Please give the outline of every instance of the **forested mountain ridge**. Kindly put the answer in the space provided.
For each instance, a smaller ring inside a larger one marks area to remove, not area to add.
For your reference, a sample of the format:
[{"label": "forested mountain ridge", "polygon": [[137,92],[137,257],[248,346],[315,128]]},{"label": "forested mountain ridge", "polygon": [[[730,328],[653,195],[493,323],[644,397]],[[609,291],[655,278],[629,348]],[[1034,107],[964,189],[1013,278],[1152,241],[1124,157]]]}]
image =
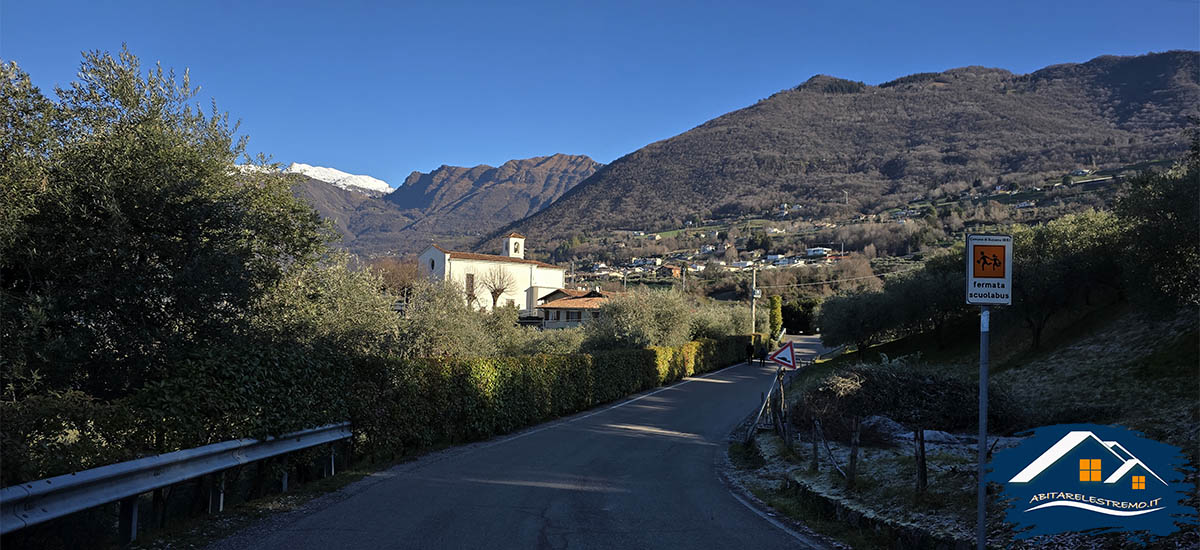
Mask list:
[{"label": "forested mountain ridge", "polygon": [[787,202],[813,217],[873,212],[917,198],[953,195],[980,184],[1032,186],[1077,167],[1109,166],[1174,156],[1186,148],[1185,126],[1189,117],[1200,115],[1200,51],[1175,51],[1130,57],[1103,56],[1081,64],[1056,65],[1022,76],[1001,69],[970,67],[907,76],[875,86],[819,75],[803,84],[707,122],[687,132],[646,146],[605,166],[544,210],[495,232],[517,230],[549,241],[606,229],[658,230],[681,227],[686,219],[763,212]]},{"label": "forested mountain ridge", "polygon": [[537,212],[594,172],[601,165],[585,155],[554,155],[509,161],[498,167],[481,165],[470,168],[443,165],[429,173],[413,172],[399,188],[389,194],[377,197],[336,187],[319,180],[300,175],[292,190],[316,209],[324,218],[329,219],[342,238],[338,245],[361,255],[401,255],[414,252],[435,241],[446,246],[461,246],[499,227]]},{"label": "forested mountain ridge", "polygon": [[601,165],[587,156],[557,154],[549,156],[509,161],[498,167],[483,165],[468,168],[443,165],[429,174],[414,171],[397,190],[384,199],[403,209],[418,209],[426,215],[416,222],[414,226],[431,228],[437,224],[463,225],[473,230],[479,230],[479,217],[496,219],[517,220],[534,213],[551,203],[575,185],[594,173]]}]

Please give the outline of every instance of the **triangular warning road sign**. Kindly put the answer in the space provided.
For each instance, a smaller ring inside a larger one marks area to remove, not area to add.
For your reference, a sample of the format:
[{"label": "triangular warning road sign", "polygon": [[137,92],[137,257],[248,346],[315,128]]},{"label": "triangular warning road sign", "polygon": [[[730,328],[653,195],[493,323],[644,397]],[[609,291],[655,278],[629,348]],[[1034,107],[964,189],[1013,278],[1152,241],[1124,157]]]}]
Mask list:
[{"label": "triangular warning road sign", "polygon": [[786,368],[792,369],[796,368],[796,362],[792,342],[788,342],[769,356],[770,360]]}]

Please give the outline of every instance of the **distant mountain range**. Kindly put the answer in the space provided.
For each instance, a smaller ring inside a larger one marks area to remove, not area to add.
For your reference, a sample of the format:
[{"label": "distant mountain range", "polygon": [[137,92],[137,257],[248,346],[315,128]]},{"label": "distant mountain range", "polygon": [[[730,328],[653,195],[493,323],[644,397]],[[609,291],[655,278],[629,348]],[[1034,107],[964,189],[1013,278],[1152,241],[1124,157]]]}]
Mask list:
[{"label": "distant mountain range", "polygon": [[450,247],[463,247],[501,226],[533,214],[594,173],[601,165],[587,156],[556,154],[549,156],[509,161],[498,167],[481,165],[470,168],[443,165],[429,173],[414,172],[394,191],[383,181],[367,176],[355,176],[335,169],[293,164],[286,171],[302,176],[292,190],[331,221],[343,238],[339,245],[361,255],[400,255],[416,252],[433,242]]},{"label": "distant mountain range", "polygon": [[1023,76],[1001,69],[974,67],[911,75],[875,86],[822,75],[674,137],[645,146],[603,167],[551,204],[475,243],[478,249],[492,249],[499,234],[515,229],[530,236],[532,245],[547,251],[554,241],[611,229],[658,230],[681,227],[687,218],[758,213],[789,203],[811,217],[878,211],[920,197],[956,194],[971,185],[1007,183],[1031,186],[1077,167],[1122,165],[1145,160],[1177,157],[1186,147],[1188,118],[1200,115],[1200,51],[1175,51],[1131,57],[1102,56],[1082,64],[1055,65]]},{"label": "distant mountain range", "polygon": [[398,189],[384,199],[405,210],[420,210],[425,216],[413,223],[415,228],[434,230],[441,226],[469,227],[472,231],[484,231],[484,225],[502,225],[536,213],[595,172],[601,165],[587,156],[555,154],[551,156],[509,161],[496,168],[485,165],[468,168],[443,165],[430,173],[413,172]]}]

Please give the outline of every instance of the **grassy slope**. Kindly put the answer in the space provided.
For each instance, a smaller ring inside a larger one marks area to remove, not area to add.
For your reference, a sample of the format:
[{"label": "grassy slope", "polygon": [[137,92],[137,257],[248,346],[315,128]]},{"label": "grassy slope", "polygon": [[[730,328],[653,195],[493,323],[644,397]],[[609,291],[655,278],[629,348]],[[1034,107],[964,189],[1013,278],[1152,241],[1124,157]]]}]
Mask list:
[{"label": "grassy slope", "polygon": [[[1194,447],[1200,438],[1200,334],[1195,310],[1163,316],[1144,312],[1128,304],[1063,314],[1041,350],[1028,350],[1028,333],[1012,320],[992,337],[990,379],[1023,403],[1029,427],[1066,422],[1120,424],[1146,432],[1148,436],[1179,446]],[[809,372],[798,374],[792,394],[842,365],[878,361],[881,353],[891,358],[920,353],[925,369],[948,371],[970,378],[978,377],[978,333],[972,321],[952,332],[944,349],[928,334],[903,338],[815,365]]]},{"label": "grassy slope", "polygon": [[1078,422],[1124,425],[1146,433],[1149,437],[1185,448],[1196,449],[1200,419],[1200,391],[1197,362],[1200,339],[1195,314],[1184,314],[1166,319],[1130,312],[1098,327],[1068,344],[1022,361],[1011,360],[1002,365],[993,379],[1008,386],[1016,396],[1025,401],[1032,425]]},{"label": "grassy slope", "polygon": [[[1029,350],[1026,332],[1012,319],[993,336],[992,388],[1006,390],[1022,404],[1024,427],[1074,422],[1124,425],[1145,432],[1149,437],[1175,445],[1194,453],[1200,446],[1200,327],[1195,309],[1170,315],[1151,315],[1129,304],[1064,313],[1047,336],[1044,350]],[[912,458],[906,448],[864,448],[859,490],[849,493],[829,468],[823,448],[821,473],[806,472],[809,445],[804,441],[786,458],[796,466],[789,476],[854,507],[907,523],[918,523],[945,535],[968,538],[973,518],[973,460],[957,447],[930,446],[930,491],[922,502],[914,502],[911,485]],[[923,369],[951,372],[970,378],[978,377],[978,331],[972,319],[954,330],[941,348],[930,334],[915,335],[814,365],[795,377],[788,395],[799,397],[801,390],[841,366],[879,359],[880,352],[892,358],[921,352]],[[781,511],[805,521],[830,521],[809,513],[789,514],[790,509],[804,506],[780,492],[760,496]],[[844,460],[844,445],[830,441],[834,453]],[[823,533],[838,531],[824,524]]]}]

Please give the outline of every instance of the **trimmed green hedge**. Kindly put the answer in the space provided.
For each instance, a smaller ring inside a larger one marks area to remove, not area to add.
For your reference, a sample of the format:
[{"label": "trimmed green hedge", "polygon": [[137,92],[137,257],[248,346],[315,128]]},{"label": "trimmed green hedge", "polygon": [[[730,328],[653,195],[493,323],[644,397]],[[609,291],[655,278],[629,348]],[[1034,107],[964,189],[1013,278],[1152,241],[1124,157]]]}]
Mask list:
[{"label": "trimmed green hedge", "polygon": [[[496,358],[403,360],[376,356],[323,356],[312,349],[269,345],[234,347],[179,359],[176,375],[165,381],[151,383],[131,398],[101,402],[76,391],[13,402],[0,402],[2,481],[4,486],[137,458],[142,456],[242,437],[264,437],[351,418],[359,450],[379,458],[407,455],[435,446],[482,439],[583,410],[695,374],[708,372],[743,360],[749,335],[691,342],[677,348],[663,347],[570,355],[542,355]],[[256,348],[253,354],[233,351]]]},{"label": "trimmed green hedge", "polygon": [[241,437],[265,437],[345,420],[351,409],[346,388],[350,385],[352,372],[345,367],[346,358],[323,355],[317,349],[301,346],[284,346],[268,341],[239,342],[224,349],[209,347],[201,353],[178,354],[171,377],[148,383],[133,396],[105,401],[78,391],[53,392],[16,401],[0,401],[0,483],[4,486],[79,471],[159,453],[185,449]]},{"label": "trimmed green hedge", "polygon": [[435,445],[460,443],[482,439],[583,410],[695,374],[709,372],[744,360],[745,344],[762,339],[760,334],[690,342],[680,347],[660,347],[570,355],[543,355],[495,358],[403,360],[371,357],[359,361],[350,398],[356,441],[362,451],[380,457],[407,455]]}]

